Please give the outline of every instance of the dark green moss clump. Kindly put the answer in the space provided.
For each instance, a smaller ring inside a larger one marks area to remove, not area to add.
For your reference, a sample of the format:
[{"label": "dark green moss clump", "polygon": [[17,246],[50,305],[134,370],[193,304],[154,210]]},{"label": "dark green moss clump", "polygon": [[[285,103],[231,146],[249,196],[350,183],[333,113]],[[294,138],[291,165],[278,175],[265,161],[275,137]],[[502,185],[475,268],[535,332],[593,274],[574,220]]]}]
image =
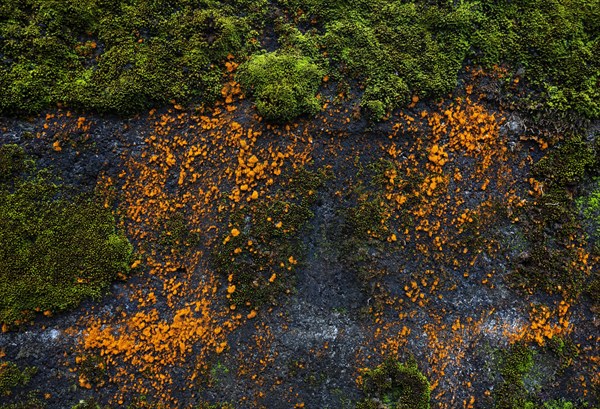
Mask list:
[{"label": "dark green moss clump", "polygon": [[371,199],[366,199],[359,202],[356,207],[348,209],[347,214],[347,223],[346,227],[352,236],[363,240],[371,238],[383,239],[388,231],[387,221],[389,212],[382,198],[376,196]]},{"label": "dark green moss clump", "polygon": [[302,114],[314,114],[320,110],[320,104],[316,96],[324,72],[307,57],[291,54],[275,52],[270,53],[254,55],[250,60],[240,66],[237,78],[246,89],[251,91],[256,100],[256,106],[259,113],[268,120],[278,122],[288,121]]},{"label": "dark green moss clump", "polygon": [[580,225],[574,193],[584,177],[586,170],[595,163],[595,157],[591,148],[579,137],[571,137],[535,164],[532,170],[532,176],[543,184],[541,196],[527,208],[525,213],[526,237],[532,247],[516,267],[516,273],[511,276],[512,282],[529,291],[540,290],[551,293],[564,289],[574,296],[582,292],[587,276],[583,270],[574,266],[578,266],[577,247],[586,247],[586,238],[579,233]]},{"label": "dark green moss clump", "polygon": [[314,215],[311,207],[317,197],[317,191],[327,176],[325,171],[312,172],[302,167],[294,172],[288,182],[272,196],[257,200],[255,205],[250,206],[243,211],[232,215],[231,224],[237,231],[237,237],[229,232],[213,250],[214,267],[235,286],[235,291],[230,295],[232,303],[243,306],[258,306],[265,303],[272,303],[276,301],[276,296],[291,289],[293,285],[293,272],[302,260],[304,255],[299,234],[302,228]]},{"label": "dark green moss clump", "polygon": [[[0,184],[0,287],[0,322],[10,324],[30,320],[36,311],[56,312],[72,308],[88,297],[97,298],[103,295],[113,280],[128,273],[133,248],[124,236],[115,230],[115,221],[111,211],[92,198],[71,194],[66,187],[59,185],[47,170],[38,171],[31,168],[30,172],[18,174],[11,171],[11,176]],[[20,147],[4,145],[0,150],[4,156],[8,151],[12,157],[21,158],[11,165],[11,169],[25,167],[26,163]]]},{"label": "dark green moss clump", "polygon": [[502,378],[502,382],[494,393],[494,405],[495,409],[508,409],[527,408],[527,393],[523,379],[533,366],[533,351],[523,344],[515,344],[506,350],[500,352],[500,374]]},{"label": "dark green moss clump", "polygon": [[579,135],[568,139],[557,149],[540,160],[534,167],[533,172],[535,176],[545,179],[548,185],[552,188],[562,188],[576,185],[583,179],[586,169],[591,165],[595,163],[595,155],[591,148],[585,143]]},{"label": "dark green moss clump", "polygon": [[33,394],[29,394],[31,395],[16,403],[0,404],[0,409],[44,409],[48,406],[41,399]]},{"label": "dark green moss clump", "polygon": [[[575,111],[585,116],[597,118],[600,113],[600,87],[599,28],[600,14],[597,0],[578,0],[569,2],[536,0],[524,3],[505,0],[485,3],[472,1],[452,2],[428,2],[424,1],[394,2],[383,0],[364,2],[353,0],[324,3],[310,0],[280,0],[298,22],[309,27],[304,36],[325,48],[331,60],[332,74],[344,81],[349,78],[357,80],[364,91],[360,104],[379,120],[387,111],[406,104],[408,92],[434,97],[453,91],[457,84],[458,74],[465,63],[491,68],[503,64],[507,69],[505,93],[511,94],[510,85],[515,77],[526,79],[529,88],[526,98],[519,95],[517,103],[528,109],[538,109],[542,106],[559,111]],[[285,45],[296,44],[305,51],[310,41],[286,41]],[[299,36],[288,34],[294,30],[285,29],[283,38],[297,40]]]},{"label": "dark green moss clump", "polygon": [[237,56],[243,55],[254,48],[252,40],[260,28],[267,10],[265,0],[208,1],[198,0],[175,2],[165,0],[107,1],[86,0],[78,1],[29,0],[4,3],[0,7],[0,86],[3,90],[0,99],[0,112],[35,112],[52,104],[60,103],[80,108],[123,113],[135,112],[154,104],[166,104],[169,100],[211,102],[218,96],[222,85],[222,74],[225,60],[230,53]]},{"label": "dark green moss clump", "polygon": [[[535,110],[544,107],[559,111],[573,111],[588,117],[600,117],[600,53],[599,0],[533,0],[525,3],[502,0],[491,3],[475,1],[448,2],[375,0],[367,2],[358,0],[322,2],[311,0],[238,0],[226,1],[188,0],[176,2],[165,0],[68,1],[28,0],[5,2],[0,6],[0,85],[0,112],[36,112],[52,104],[64,104],[83,109],[129,113],[172,100],[203,102],[213,102],[222,86],[224,61],[230,54],[243,58],[274,42],[280,48],[273,53],[255,55],[252,59],[256,65],[268,56],[301,55],[282,73],[281,61],[269,60],[276,64],[249,81],[247,88],[254,88],[258,109],[265,117],[283,121],[303,113],[313,113],[318,108],[314,96],[319,83],[315,63],[343,85],[356,91],[362,107],[376,119],[381,119],[388,111],[406,104],[409,93],[438,98],[455,89],[459,74],[464,65],[507,66],[505,90],[510,95],[514,78],[522,78],[528,87],[526,96],[513,94],[513,102],[524,108]],[[270,37],[272,27],[277,38]],[[289,86],[305,82],[298,88]]]},{"label": "dark green moss clump", "polygon": [[391,409],[430,409],[430,385],[428,380],[419,370],[415,362],[401,363],[393,359],[386,359],[381,365],[374,369],[368,371],[363,377],[363,390],[368,397],[357,404],[357,409],[372,409],[384,407]]},{"label": "dark green moss clump", "polygon": [[574,409],[577,407],[571,402],[563,400],[565,399],[561,399],[559,400],[555,400],[547,402],[544,403],[544,409]]}]

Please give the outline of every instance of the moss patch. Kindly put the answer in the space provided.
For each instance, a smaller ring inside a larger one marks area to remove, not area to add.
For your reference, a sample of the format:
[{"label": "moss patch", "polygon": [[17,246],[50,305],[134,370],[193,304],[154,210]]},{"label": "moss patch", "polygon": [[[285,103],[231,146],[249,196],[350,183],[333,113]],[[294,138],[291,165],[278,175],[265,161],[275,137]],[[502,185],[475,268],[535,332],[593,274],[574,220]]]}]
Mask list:
[{"label": "moss patch", "polygon": [[[110,210],[91,198],[71,194],[67,188],[58,184],[48,170],[33,170],[28,174],[14,174],[0,186],[0,219],[4,220],[0,227],[0,321],[8,325],[31,319],[36,311],[43,311],[47,314],[72,308],[88,297],[97,298],[104,294],[112,281],[128,273],[133,248],[124,236],[115,230],[115,220]],[[5,145],[0,149],[4,152],[20,152],[18,147]],[[20,163],[24,166],[25,157],[18,153]]]},{"label": "moss patch", "polygon": [[11,394],[13,389],[28,384],[32,377],[37,371],[37,369],[33,367],[28,367],[21,370],[15,363],[8,361],[0,361],[0,396],[7,396]]},{"label": "moss patch", "polygon": [[256,106],[259,113],[268,120],[279,122],[284,122],[292,119],[302,114],[314,114],[320,110],[320,104],[316,96],[323,72],[310,58],[298,55],[274,52],[270,53],[254,55],[250,60],[240,66],[237,78],[243,86],[253,94],[256,100]]},{"label": "moss patch", "polygon": [[362,385],[363,390],[368,397],[357,404],[357,409],[367,409],[384,407],[391,409],[430,409],[430,385],[427,379],[419,370],[415,362],[401,363],[393,359],[388,359],[379,366],[366,372],[363,376]]},{"label": "moss patch", "polygon": [[325,171],[313,172],[300,168],[294,172],[287,185],[272,196],[258,201],[241,212],[232,215],[231,220],[232,229],[214,249],[213,258],[216,270],[228,279],[230,291],[229,297],[232,303],[237,305],[258,306],[265,303],[275,301],[275,297],[285,291],[289,291],[293,285],[293,272],[303,257],[299,234],[304,224],[314,216],[310,208],[317,196],[317,191],[326,176]]},{"label": "moss patch", "polygon": [[164,0],[119,1],[109,2],[91,0],[58,2],[51,0],[34,0],[0,5],[0,36],[3,40],[0,44],[0,85],[4,91],[0,97],[0,112],[35,112],[51,104],[59,103],[81,108],[124,113],[131,113],[155,104],[166,104],[169,100],[211,102],[218,96],[222,85],[222,63],[229,54],[242,55],[255,48],[252,41],[262,25],[267,8],[265,0],[237,0],[232,2],[190,1],[175,4]]},{"label": "moss patch", "polygon": [[579,227],[574,191],[577,186],[583,179],[585,172],[595,161],[594,154],[590,147],[579,137],[571,137],[563,142],[561,146],[550,152],[532,167],[532,176],[542,184],[542,190],[526,210],[526,237],[531,245],[530,250],[516,268],[516,274],[511,276],[512,282],[530,291],[541,290],[551,293],[564,289],[574,296],[582,291],[586,277],[585,270],[580,268],[578,249],[585,249],[587,244],[584,236],[578,233]]},{"label": "moss patch", "polygon": [[515,344],[506,350],[500,352],[500,374],[502,378],[502,382],[494,393],[494,407],[497,409],[509,409],[526,408],[527,398],[527,393],[523,379],[526,374],[533,368],[533,351],[522,344]]}]

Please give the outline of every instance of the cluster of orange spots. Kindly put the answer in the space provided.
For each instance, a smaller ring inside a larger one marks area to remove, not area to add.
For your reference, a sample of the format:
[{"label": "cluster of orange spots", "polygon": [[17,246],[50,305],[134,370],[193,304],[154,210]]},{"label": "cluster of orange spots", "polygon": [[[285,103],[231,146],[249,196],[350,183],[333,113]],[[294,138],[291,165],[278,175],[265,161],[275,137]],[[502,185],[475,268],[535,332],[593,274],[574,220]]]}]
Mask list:
[{"label": "cluster of orange spots", "polygon": [[[463,254],[463,250],[474,251],[460,242],[467,225],[472,225],[469,235],[478,234],[477,230],[493,220],[498,203],[504,203],[509,207],[523,206],[523,201],[514,193],[517,181],[509,167],[507,141],[500,136],[499,130],[504,118],[496,113],[489,112],[486,108],[467,97],[456,101],[435,112],[422,111],[418,118],[407,118],[406,114],[399,114],[399,122],[393,125],[389,143],[382,144],[381,148],[388,154],[393,165],[385,172],[386,188],[385,196],[392,208],[400,212],[409,212],[414,228],[404,230],[403,243],[414,242],[416,249],[425,256],[446,257],[453,252],[442,252],[450,247]],[[395,141],[396,135],[408,132],[426,134],[427,139],[417,136],[413,144],[406,143],[404,148],[399,147]],[[456,259],[448,261],[458,269],[460,262]],[[486,192],[474,196],[473,191]]]},{"label": "cluster of orange spots", "polygon": [[[464,385],[451,385],[452,380],[461,372],[461,362],[470,348],[478,342],[482,331],[482,324],[490,313],[486,313],[479,319],[468,317],[456,318],[451,324],[443,323],[440,316],[432,316],[429,323],[425,324],[424,331],[426,335],[428,351],[426,354],[429,366],[428,376],[431,383],[431,391],[437,391],[434,396],[439,402],[439,408],[455,408],[462,404],[463,408],[472,408],[475,401],[473,396],[460,399],[460,395],[464,395],[472,386],[470,381],[466,381]],[[450,394],[452,396],[444,396]]]},{"label": "cluster of orange spots", "polygon": [[532,196],[541,197],[544,193],[543,189],[544,185],[543,182],[537,181],[537,180],[533,178],[529,178],[528,181],[531,186],[531,191],[530,189],[528,193]]},{"label": "cluster of orange spots", "polygon": [[[576,247],[577,258],[571,262],[571,269],[577,269],[583,272],[588,275],[591,274],[592,268],[592,264],[589,258],[590,254],[587,250],[581,247]],[[573,248],[576,246],[574,242],[569,245]],[[558,289],[561,290],[561,288]]]},{"label": "cluster of orange spots", "polygon": [[[170,396],[174,378],[169,368],[180,366],[196,358],[196,366],[186,372],[189,389],[211,355],[224,353],[228,348],[226,337],[245,320],[254,320],[258,311],[240,312],[226,301],[237,290],[230,280],[224,284],[213,275],[206,265],[207,258],[201,249],[210,248],[216,238],[226,236],[225,241],[240,235],[243,226],[228,226],[224,232],[212,222],[223,219],[220,214],[244,209],[249,201],[267,200],[284,166],[300,167],[308,161],[312,150],[308,127],[302,132],[291,126],[273,128],[270,132],[279,135],[275,142],[265,143],[259,139],[265,129],[272,127],[254,119],[244,125],[234,121],[231,113],[237,109],[239,100],[243,98],[239,85],[231,78],[222,89],[222,99],[212,108],[189,112],[173,101],[174,107],[161,114],[153,109],[147,114],[150,126],[141,149],[124,158],[124,170],[115,178],[101,177],[98,188],[104,191],[119,191],[104,204],[118,200],[122,227],[139,247],[136,267],[143,265],[146,282],[133,286],[129,299],[138,307],[131,313],[123,313],[104,318],[91,318],[87,321],[81,346],[84,353],[97,353],[105,357],[112,382],[122,385],[121,391],[111,402],[119,404],[127,399],[128,394],[145,394],[151,391],[156,400],[166,405],[178,405]],[[188,238],[193,235],[202,245],[187,246]],[[231,74],[237,66],[230,58],[225,67]],[[291,266],[298,262],[291,256],[285,263]],[[283,228],[281,221],[273,221],[274,228]],[[137,377],[136,373],[147,374],[144,378]],[[274,273],[268,282],[277,280]],[[172,226],[181,226],[175,233]],[[251,239],[247,246],[253,247]]]},{"label": "cluster of orange spots", "polygon": [[[169,397],[174,380],[169,367],[182,367],[197,357],[195,370],[186,374],[190,389],[212,353],[223,354],[228,350],[227,337],[245,319],[256,321],[257,332],[237,357],[239,375],[252,380],[261,390],[256,392],[255,399],[264,399],[264,387],[273,381],[264,372],[277,358],[270,327],[256,320],[257,310],[241,311],[226,301],[237,290],[231,279],[223,283],[218,281],[200,260],[208,258],[198,249],[178,249],[158,244],[172,233],[164,225],[175,216],[182,216],[187,229],[201,234],[202,248],[210,247],[215,237],[237,237],[245,227],[240,225],[221,227],[208,225],[226,214],[267,198],[285,168],[303,165],[313,157],[311,126],[292,124],[281,127],[262,124],[256,117],[249,121],[233,120],[231,113],[239,109],[236,102],[243,98],[239,84],[231,78],[222,89],[222,99],[214,108],[190,113],[177,104],[160,116],[152,109],[148,117],[153,129],[144,140],[141,153],[133,151],[118,179],[103,178],[99,187],[111,193],[116,186],[121,192],[122,225],[140,248],[141,258],[136,261],[151,278],[142,288],[135,288],[130,300],[139,307],[132,313],[118,313],[112,317],[90,319],[81,344],[86,353],[97,353],[107,360],[113,382],[124,387],[113,403],[121,403],[128,392],[147,394],[178,407]],[[493,219],[493,200],[510,209],[522,206],[524,202],[516,195],[506,142],[498,134],[502,116],[490,112],[469,98],[458,100],[433,113],[423,111],[416,115],[401,113],[382,149],[395,165],[385,172],[385,199],[397,215],[406,212],[415,224],[387,235],[388,242],[415,243],[425,270],[442,257],[452,257],[448,264],[468,277],[468,270],[477,260],[479,251],[461,241],[463,233]],[[463,385],[460,400],[453,395],[460,385],[444,386],[451,378],[449,371],[458,367],[467,350],[479,334],[479,323],[462,317],[446,324],[438,317],[425,327],[429,373],[438,401],[445,392],[453,393],[451,405],[444,403],[439,407],[474,407],[474,398],[464,394],[471,387],[470,382]],[[445,281],[430,270],[416,271],[397,300],[387,299],[385,303],[418,306],[391,323],[377,316],[374,344],[369,344],[369,353],[398,356],[409,341],[421,335],[408,323],[432,303],[432,296]],[[521,339],[539,342],[535,334],[546,340],[552,335],[569,331],[567,304],[548,316],[544,307],[532,314],[532,322],[509,336],[511,340]],[[400,133],[418,133],[426,136],[418,138],[414,146],[401,145]],[[67,127],[87,133],[91,122],[73,118]],[[232,74],[237,66],[231,55],[224,68]],[[582,250],[578,267],[587,266],[587,254]],[[63,139],[55,139],[54,149],[59,150],[66,145]],[[84,387],[92,387],[84,375],[79,382]],[[273,220],[273,228],[285,228],[279,220]],[[290,269],[297,261],[291,256],[286,264]],[[335,144],[328,145],[330,155],[336,153]],[[262,136],[267,129],[270,141],[268,145]],[[272,283],[279,278],[274,272],[268,281]],[[414,97],[410,107],[415,107],[419,99]]]},{"label": "cluster of orange spots", "polygon": [[[410,282],[410,285],[404,285],[405,296],[413,303],[418,303],[419,306],[424,307],[428,303],[428,299],[424,290],[427,289],[430,294],[434,294],[438,288],[440,281],[438,277],[434,277],[429,280],[425,277],[418,282],[414,280]],[[426,273],[430,271],[428,270]]]},{"label": "cluster of orange spots", "polygon": [[[259,193],[255,188],[262,179],[266,179],[269,174],[270,169],[274,175],[280,175],[283,162],[284,156],[281,152],[276,153],[270,166],[268,160],[260,161],[256,155],[252,152],[253,147],[261,133],[252,131],[250,128],[245,135],[242,126],[236,122],[232,122],[231,127],[231,134],[239,141],[239,149],[237,157],[237,166],[234,172],[236,182],[236,186],[229,197],[236,202],[239,202],[242,195],[246,195],[248,201],[258,199]],[[266,181],[265,186],[273,185],[273,180],[270,176]]]},{"label": "cluster of orange spots", "polygon": [[532,305],[530,315],[529,322],[522,326],[514,332],[506,332],[508,339],[513,342],[522,340],[526,342],[535,342],[540,346],[545,345],[546,341],[556,336],[562,336],[570,333],[572,329],[569,317],[570,304],[562,299],[554,311],[550,307],[543,305]]},{"label": "cluster of orange spots", "polygon": [[45,120],[42,126],[43,131],[35,136],[39,138],[45,138],[49,136],[53,139],[52,148],[55,152],[61,152],[64,146],[68,144],[75,146],[78,141],[85,141],[90,137],[89,132],[93,123],[84,117],[79,117],[75,119],[70,111],[64,111],[60,110],[56,113],[49,113],[45,115]]},{"label": "cluster of orange spots", "polygon": [[[448,181],[443,176],[439,175],[428,175],[424,180],[421,186],[421,192],[425,192],[427,196],[432,196],[436,191],[438,187],[444,188],[444,183]],[[419,191],[415,194],[419,195]]]},{"label": "cluster of orange spots", "polygon": [[444,151],[444,147],[437,144],[433,144],[430,148],[428,156],[429,161],[432,162],[436,169],[441,169],[447,163],[448,159],[448,153]]},{"label": "cluster of orange spots", "polygon": [[[412,331],[406,325],[402,325],[401,329],[391,331],[389,327],[384,326],[384,331],[385,335],[383,341],[379,346],[379,352],[382,356],[386,356],[397,357],[402,352],[402,348],[406,345],[408,341],[408,337]],[[375,338],[377,338],[381,332],[381,328],[377,328]]]},{"label": "cluster of orange spots", "polygon": [[[105,357],[109,366],[124,362],[135,367],[137,371],[145,373],[152,389],[164,392],[165,386],[171,383],[170,374],[163,369],[171,365],[181,365],[192,357],[192,346],[200,342],[203,346],[203,355],[210,350],[222,351],[227,345],[225,334],[236,326],[228,320],[220,324],[216,321],[209,301],[206,297],[175,311],[172,317],[161,317],[157,309],[143,310],[131,315],[122,314],[122,320],[117,327],[100,319],[91,320],[83,338],[83,347],[87,350],[93,350]],[[126,384],[137,381],[134,374],[120,367],[112,381]],[[205,288],[206,292],[216,292],[216,286],[211,290]],[[145,385],[139,392],[144,392]]]},{"label": "cluster of orange spots", "polygon": [[[592,374],[590,381],[595,388],[600,387],[600,371],[595,370]],[[597,368],[600,367],[600,355],[594,355],[587,357],[593,367]],[[592,345],[600,345],[600,337],[594,337],[597,339],[593,342],[593,336],[588,337],[592,341]],[[583,387],[585,388],[587,386],[582,378]],[[584,396],[586,396],[588,392],[586,388],[584,391]],[[596,352],[598,352],[598,347],[596,347]]]}]

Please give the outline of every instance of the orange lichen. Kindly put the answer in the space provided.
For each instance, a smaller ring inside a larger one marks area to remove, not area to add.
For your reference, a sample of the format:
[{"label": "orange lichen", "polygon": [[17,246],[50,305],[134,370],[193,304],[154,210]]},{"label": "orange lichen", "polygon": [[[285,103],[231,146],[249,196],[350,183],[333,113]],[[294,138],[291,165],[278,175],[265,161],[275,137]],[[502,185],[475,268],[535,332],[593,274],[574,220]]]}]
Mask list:
[{"label": "orange lichen", "polygon": [[515,331],[505,331],[506,336],[513,342],[519,341],[534,342],[540,346],[544,346],[546,342],[556,336],[563,336],[569,333],[572,329],[569,317],[570,304],[562,299],[554,310],[545,305],[532,305],[531,308],[529,322],[523,325]]}]

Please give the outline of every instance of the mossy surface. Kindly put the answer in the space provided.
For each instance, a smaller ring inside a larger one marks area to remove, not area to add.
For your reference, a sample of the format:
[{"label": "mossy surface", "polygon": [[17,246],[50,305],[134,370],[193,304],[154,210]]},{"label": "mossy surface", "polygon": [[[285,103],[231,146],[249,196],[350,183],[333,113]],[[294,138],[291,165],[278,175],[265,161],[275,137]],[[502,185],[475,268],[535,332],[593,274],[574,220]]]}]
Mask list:
[{"label": "mossy surface", "polygon": [[531,245],[530,252],[526,254],[516,269],[516,274],[512,275],[513,282],[529,291],[540,290],[553,293],[563,289],[575,296],[584,289],[587,276],[585,272],[571,267],[578,256],[575,245],[580,247],[586,245],[586,238],[578,233],[580,224],[573,190],[583,179],[587,170],[595,163],[594,151],[578,136],[567,138],[559,146],[536,163],[532,170],[532,176],[542,183],[542,189],[537,198],[527,208],[525,213],[527,226],[526,237]]},{"label": "mossy surface", "polygon": [[[68,188],[59,184],[48,170],[36,170],[31,162],[27,162],[20,148],[5,144],[0,150],[5,157],[7,153],[15,160],[10,167],[10,175],[0,183],[0,219],[4,220],[0,227],[0,322],[10,325],[31,319],[36,311],[43,311],[47,314],[72,308],[88,297],[97,298],[103,295],[114,280],[128,273],[133,248],[124,236],[115,230],[115,221],[111,211],[92,198],[73,194]],[[29,172],[15,173],[13,169],[24,169],[28,165]]]},{"label": "mossy surface", "polygon": [[286,122],[302,114],[314,114],[320,110],[320,104],[316,96],[323,72],[309,57],[291,54],[279,53],[256,54],[240,67],[237,77],[241,84],[255,96],[257,109],[260,114],[269,120],[277,122]]},{"label": "mossy surface", "polygon": [[[541,368],[535,367],[552,355],[559,359],[555,367],[545,367],[544,371],[549,371],[556,374],[572,364],[574,358],[577,354],[576,348],[570,339],[555,337],[550,340],[549,345],[539,350],[522,343],[516,343],[496,352],[497,366],[499,381],[494,388],[494,409],[535,409],[539,408],[548,409],[563,409],[586,408],[590,406],[581,399],[574,403],[565,399],[557,399],[545,400],[536,395],[536,384],[539,388],[538,378],[548,375],[540,372]],[[564,361],[568,361],[566,367]],[[541,356],[542,359],[535,359]],[[551,377],[547,379],[555,379]]]},{"label": "mossy surface", "polygon": [[6,396],[11,394],[13,389],[28,384],[32,377],[37,371],[37,369],[33,367],[28,367],[21,370],[15,363],[8,361],[0,361],[0,396]]},{"label": "mossy surface", "polygon": [[313,216],[311,206],[317,196],[317,191],[326,176],[325,171],[313,172],[301,167],[293,173],[287,185],[274,195],[255,206],[249,205],[245,212],[238,212],[231,217],[232,231],[214,248],[213,255],[214,265],[218,272],[227,278],[232,290],[230,296],[231,302],[236,305],[257,307],[265,303],[272,303],[276,301],[276,296],[286,291],[290,292],[293,285],[293,271],[303,258],[303,251],[299,234],[302,228]]},{"label": "mossy surface", "polygon": [[534,2],[518,3],[502,1],[491,4],[470,1],[457,3],[416,1],[399,3],[382,0],[370,2],[335,2],[326,6],[318,2],[299,0],[281,1],[302,24],[313,23],[308,31],[321,39],[332,61],[333,71],[341,78],[356,78],[365,88],[361,104],[377,118],[381,118],[385,111],[406,104],[408,91],[423,96],[440,96],[455,89],[459,71],[465,63],[486,66],[505,65],[510,67],[507,83],[516,78],[524,78],[535,92],[522,99],[522,105],[533,109],[544,106],[560,111],[572,110],[589,117],[597,117],[600,113],[598,82],[600,75],[598,15],[599,3],[595,0]]},{"label": "mossy surface", "polygon": [[[381,119],[387,111],[405,105],[410,94],[438,97],[452,91],[457,85],[459,71],[466,63],[488,67],[507,65],[506,86],[521,77],[530,88],[527,96],[518,100],[520,105],[535,109],[541,106],[560,111],[571,110],[588,117],[600,116],[599,0],[539,1],[523,3],[500,1],[491,4],[474,1],[452,2],[335,1],[325,4],[311,0],[247,0],[225,1],[190,0],[174,3],[164,0],[78,1],[30,0],[20,2],[8,2],[0,6],[0,54],[0,84],[5,91],[0,98],[0,112],[34,112],[56,103],[82,108],[122,113],[130,113],[171,100],[209,102],[218,97],[222,82],[222,63],[229,54],[242,59],[264,47],[279,54],[299,53],[314,61],[342,84],[355,80],[359,86],[360,105],[376,119]],[[260,113],[286,121],[290,107],[301,113],[315,113],[314,85],[293,89],[279,71],[267,85],[262,85],[264,74],[251,79]],[[260,53],[251,57],[254,65],[263,58]],[[269,35],[274,27],[276,38]]]},{"label": "mossy surface", "polygon": [[502,382],[494,393],[494,407],[497,409],[508,409],[527,408],[527,393],[523,379],[533,367],[533,351],[523,344],[514,344],[506,350],[500,351],[500,366],[499,371],[502,378]]},{"label": "mossy surface", "polygon": [[222,62],[229,54],[240,55],[253,48],[251,40],[257,34],[251,30],[261,28],[267,1],[190,1],[178,2],[141,0],[108,2],[91,0],[58,2],[51,0],[33,0],[21,2],[5,2],[0,8],[0,53],[3,57],[0,63],[0,83],[5,91],[0,98],[0,112],[35,112],[51,104],[60,103],[76,107],[129,114],[155,104],[163,104],[171,100],[209,102],[218,96],[222,85]]},{"label": "mossy surface", "polygon": [[402,363],[392,359],[388,359],[379,366],[366,372],[363,377],[363,390],[368,398],[358,403],[357,409],[366,409],[382,407],[400,409],[430,409],[430,385],[428,380],[419,370],[415,362]]}]

